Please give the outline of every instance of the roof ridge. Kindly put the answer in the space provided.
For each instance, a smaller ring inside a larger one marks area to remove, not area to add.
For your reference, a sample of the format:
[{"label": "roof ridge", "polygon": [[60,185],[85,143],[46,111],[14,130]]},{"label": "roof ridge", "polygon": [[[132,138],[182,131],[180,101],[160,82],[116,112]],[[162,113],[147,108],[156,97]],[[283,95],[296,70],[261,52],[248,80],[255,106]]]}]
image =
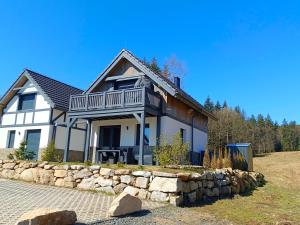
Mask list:
[{"label": "roof ridge", "polygon": [[23,69],[26,71],[28,71],[34,73],[38,75],[54,81],[70,87],[78,90],[83,92],[83,90],[78,88],[74,86],[58,80],[48,76],[49,75],[42,74],[40,73],[27,68]]}]

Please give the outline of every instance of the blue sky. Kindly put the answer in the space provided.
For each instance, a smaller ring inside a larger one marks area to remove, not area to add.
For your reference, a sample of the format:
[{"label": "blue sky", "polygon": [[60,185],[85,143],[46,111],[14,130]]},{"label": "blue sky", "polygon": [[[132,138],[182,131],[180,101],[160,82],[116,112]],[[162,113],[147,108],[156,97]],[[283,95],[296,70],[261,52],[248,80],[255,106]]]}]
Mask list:
[{"label": "blue sky", "polygon": [[88,86],[122,48],[126,48],[141,58],[151,58],[155,56],[162,65],[168,57],[174,55],[186,65],[187,73],[183,82],[183,88],[202,103],[208,95],[214,100],[227,101],[230,106],[240,105],[249,115],[261,113],[265,115],[270,114],[273,119],[280,122],[284,119],[300,121],[299,87],[300,81],[300,1],[159,1],[31,1],[0,1],[0,94],[4,93],[24,68],[28,68],[84,89]]}]

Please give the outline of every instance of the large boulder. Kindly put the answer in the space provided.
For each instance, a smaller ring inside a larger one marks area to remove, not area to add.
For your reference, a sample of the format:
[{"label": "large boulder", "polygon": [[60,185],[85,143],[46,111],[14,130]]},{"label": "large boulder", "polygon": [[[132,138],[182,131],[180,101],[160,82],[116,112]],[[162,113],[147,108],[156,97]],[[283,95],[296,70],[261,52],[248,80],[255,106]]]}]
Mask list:
[{"label": "large boulder", "polygon": [[55,169],[54,176],[59,178],[63,178],[67,176],[68,172],[67,170],[59,169],[57,169],[56,171]]},{"label": "large boulder", "polygon": [[16,224],[17,225],[37,224],[38,225],[50,225],[48,224],[55,225],[69,225],[74,224],[77,220],[77,216],[75,212],[73,211],[46,208],[42,208],[40,209],[36,209],[28,212],[22,215],[18,220]]},{"label": "large boulder", "polygon": [[39,178],[38,172],[37,168],[29,168],[31,169],[27,169],[23,171],[20,175],[20,179],[28,182],[34,182],[32,181],[38,182]]},{"label": "large boulder", "polygon": [[142,204],[141,200],[127,193],[123,192],[118,196],[118,197],[114,199],[108,211],[108,215],[113,217],[127,215],[125,214],[130,214],[141,210]]},{"label": "large boulder", "polygon": [[10,163],[6,163],[3,165],[3,169],[10,169],[10,170],[14,169],[14,168],[16,165],[16,163],[12,162],[8,162]]},{"label": "large boulder", "polygon": [[154,191],[167,192],[174,193],[182,191],[182,181],[178,178],[173,178],[159,177],[155,177],[151,183],[150,184],[149,191]]},{"label": "large boulder", "polygon": [[89,170],[85,168],[86,169],[83,169],[74,174],[74,178],[75,180],[78,179],[88,178],[88,177],[92,176],[92,174]]}]

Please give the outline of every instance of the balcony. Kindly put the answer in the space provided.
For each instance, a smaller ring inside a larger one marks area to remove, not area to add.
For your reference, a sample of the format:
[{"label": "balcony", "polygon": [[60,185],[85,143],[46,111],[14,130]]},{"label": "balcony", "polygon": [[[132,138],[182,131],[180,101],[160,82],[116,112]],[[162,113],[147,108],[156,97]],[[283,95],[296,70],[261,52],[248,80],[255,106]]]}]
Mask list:
[{"label": "balcony", "polygon": [[128,89],[112,91],[94,93],[77,95],[71,95],[70,97],[69,112],[86,111],[95,111],[113,109],[117,109],[137,107],[149,106],[155,109],[159,109],[161,100],[160,95],[147,88],[131,88],[133,89]]}]

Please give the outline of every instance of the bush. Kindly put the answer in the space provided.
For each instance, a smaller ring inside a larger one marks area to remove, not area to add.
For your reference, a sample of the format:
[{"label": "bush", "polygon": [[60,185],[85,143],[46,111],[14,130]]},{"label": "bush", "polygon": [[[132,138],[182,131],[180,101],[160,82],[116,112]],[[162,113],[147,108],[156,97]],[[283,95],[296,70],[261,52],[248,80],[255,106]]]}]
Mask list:
[{"label": "bush", "polygon": [[223,166],[226,168],[232,168],[232,163],[230,151],[229,151],[225,149],[224,156]]},{"label": "bush", "polygon": [[160,165],[164,166],[169,165],[177,165],[186,164],[188,161],[189,144],[187,143],[183,143],[180,133],[180,131],[173,136],[172,143],[168,144],[167,138],[163,136],[159,138],[159,143],[160,145],[154,149],[154,158],[159,164]]},{"label": "bush", "polygon": [[221,148],[220,147],[217,161],[217,168],[219,169],[223,168],[223,153]]},{"label": "bush", "polygon": [[27,150],[26,142],[24,141],[23,140],[20,144],[19,148],[15,151],[15,155],[18,160],[32,160],[34,158],[35,154],[35,153],[29,150]]},{"label": "bush", "polygon": [[9,154],[7,157],[9,160],[14,160],[14,154],[10,153]]},{"label": "bush", "polygon": [[58,151],[55,147],[55,142],[53,141],[51,141],[46,148],[43,149],[41,158],[43,161],[56,162],[61,162],[62,160],[62,158]]},{"label": "bush", "polygon": [[203,162],[203,166],[207,168],[210,168],[211,164],[211,162],[208,148],[206,148],[204,155]]},{"label": "bush", "polygon": [[216,169],[217,167],[217,161],[216,150],[214,150],[213,155],[211,162],[211,167],[212,169]]}]

